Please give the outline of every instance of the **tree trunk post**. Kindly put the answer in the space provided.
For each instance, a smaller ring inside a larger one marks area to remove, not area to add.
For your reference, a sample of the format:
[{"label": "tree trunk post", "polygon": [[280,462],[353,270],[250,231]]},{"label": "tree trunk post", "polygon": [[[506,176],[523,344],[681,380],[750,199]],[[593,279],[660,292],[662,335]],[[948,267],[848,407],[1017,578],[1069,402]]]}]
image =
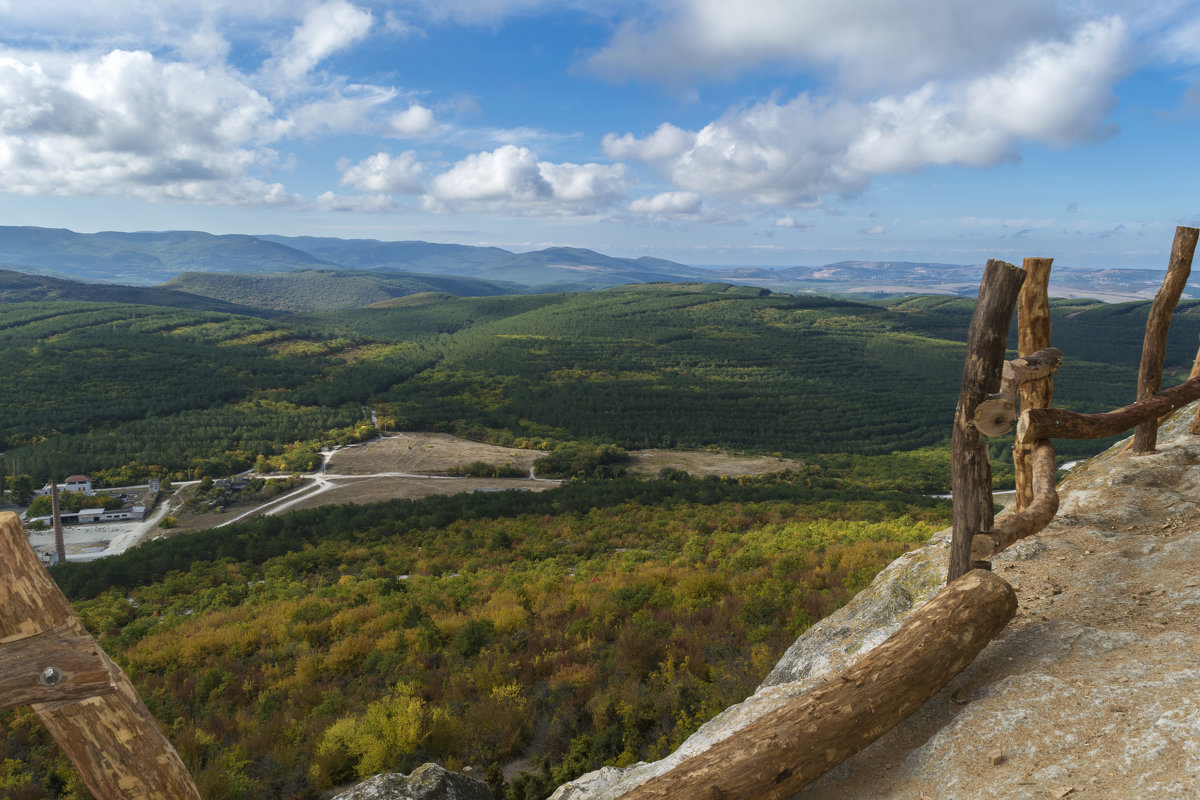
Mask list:
[{"label": "tree trunk post", "polygon": [[[1200,229],[1178,226],[1176,230],[1166,276],[1153,301],[1147,322],[1139,371],[1137,400],[1144,400],[1157,394],[1160,389],[1167,338],[1172,315],[1188,279]],[[1139,424],[1133,439],[1133,453],[1138,454],[1153,453],[1156,447],[1158,419]]]},{"label": "tree trunk post", "polygon": [[621,796],[618,800],[647,800],[662,798],[719,798],[723,800],[785,800],[817,777],[874,742],[923,705],[976,657],[1014,616],[1018,604],[1012,588],[999,577],[985,570],[975,570],[953,583],[908,618],[896,633],[847,669],[766,714],[739,731]]},{"label": "tree trunk post", "polygon": [[969,330],[962,382],[952,433],[953,534],[948,579],[949,583],[970,571],[973,536],[991,531],[994,517],[990,467],[986,445],[974,422],[976,407],[999,388],[1009,329],[1016,300],[1026,273],[1008,262],[992,259],[987,262]]},{"label": "tree trunk post", "polygon": [[[1018,321],[1018,357],[1027,357],[1038,351],[1051,346],[1051,319],[1049,307],[1048,284],[1053,258],[1025,258],[1023,264],[1027,277],[1018,297],[1017,315]],[[1014,444],[1013,454],[1015,477],[1015,510],[1019,512],[1029,506],[1033,499],[1032,444]],[[1020,408],[1049,408],[1053,393],[1053,377],[1047,377],[1022,385],[1020,391]]]},{"label": "tree trunk post", "polygon": [[15,513],[0,513],[0,709],[28,703],[79,772],[96,800],[200,800],[200,795],[183,764],[123,671],[109,659],[85,628],[34,553]]}]

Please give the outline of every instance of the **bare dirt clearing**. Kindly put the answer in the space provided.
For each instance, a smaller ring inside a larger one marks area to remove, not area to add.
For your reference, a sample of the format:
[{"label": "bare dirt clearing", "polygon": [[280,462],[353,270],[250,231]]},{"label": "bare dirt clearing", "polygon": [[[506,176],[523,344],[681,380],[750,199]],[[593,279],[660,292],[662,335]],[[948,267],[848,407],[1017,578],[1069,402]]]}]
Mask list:
[{"label": "bare dirt clearing", "polygon": [[660,470],[667,467],[686,471],[690,474],[699,476],[720,475],[736,476],[765,474],[803,466],[803,462],[772,456],[750,456],[733,454],[726,451],[715,451],[642,450],[630,452],[630,461],[626,469],[632,474],[643,476],[656,476]]},{"label": "bare dirt clearing", "polygon": [[558,481],[538,481],[527,479],[455,478],[424,478],[365,477],[337,481],[334,487],[326,491],[301,500],[286,510],[296,510],[334,504],[381,502],[394,499],[417,499],[434,495],[448,495],[466,492],[518,489],[530,491],[543,491],[558,486]]},{"label": "bare dirt clearing", "polygon": [[369,475],[385,472],[399,472],[434,475],[447,473],[450,469],[478,461],[499,466],[507,463],[527,473],[537,458],[546,455],[546,451],[509,448],[462,439],[449,434],[433,433],[396,433],[364,444],[343,448],[334,453],[327,466],[327,473],[337,475]]}]

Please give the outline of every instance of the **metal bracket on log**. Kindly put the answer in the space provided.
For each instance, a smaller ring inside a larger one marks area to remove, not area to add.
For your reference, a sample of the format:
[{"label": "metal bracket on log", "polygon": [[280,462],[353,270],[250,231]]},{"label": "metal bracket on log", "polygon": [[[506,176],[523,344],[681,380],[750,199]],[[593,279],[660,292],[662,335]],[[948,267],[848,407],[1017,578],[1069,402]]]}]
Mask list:
[{"label": "metal bracket on log", "polygon": [[976,407],[973,419],[974,426],[984,435],[990,438],[1001,436],[1009,432],[1018,418],[1017,407],[1018,393],[1022,384],[1048,377],[1056,373],[1063,360],[1063,352],[1057,348],[1049,347],[1026,357],[1004,362],[999,392],[992,394]]},{"label": "metal bracket on log", "polygon": [[116,690],[106,662],[93,638],[69,627],[64,627],[0,643],[0,711],[23,705],[81,699],[110,693]]}]

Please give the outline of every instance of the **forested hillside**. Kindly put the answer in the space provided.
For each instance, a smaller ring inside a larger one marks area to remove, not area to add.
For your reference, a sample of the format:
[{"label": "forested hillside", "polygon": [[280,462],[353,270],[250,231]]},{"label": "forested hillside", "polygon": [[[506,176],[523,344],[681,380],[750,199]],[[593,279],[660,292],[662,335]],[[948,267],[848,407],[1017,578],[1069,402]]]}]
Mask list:
[{"label": "forested hillside", "polygon": [[[437,293],[414,295],[375,307],[273,321],[213,312],[108,303],[0,303],[0,354],[8,370],[0,392],[0,440],[7,462],[41,480],[86,471],[102,482],[122,483],[152,475],[220,475],[248,468],[262,455],[286,468],[309,469],[319,447],[373,435],[363,409],[375,409],[385,427],[439,430],[500,443],[549,447],[569,441],[609,442],[626,448],[712,446],[792,455],[885,454],[944,443],[957,392],[970,301],[927,297],[887,303],[855,303],[719,284],[652,284],[586,293],[461,299]],[[1062,302],[1055,306],[1054,341],[1068,356],[1056,382],[1056,404],[1083,409],[1113,408],[1131,401],[1147,305]],[[1200,325],[1196,302],[1186,302],[1176,314],[1167,360],[1170,382],[1190,366]]]},{"label": "forested hillside", "polygon": [[[315,800],[321,791],[366,775],[437,760],[455,769],[470,764],[500,788],[500,766],[510,766],[505,795],[514,800],[542,798],[557,783],[603,763],[625,764],[666,754],[705,720],[754,688],[797,633],[843,603],[890,560],[944,524],[949,504],[923,497],[843,486],[812,471],[752,480],[604,481],[572,484],[540,495],[514,492],[308,511],[145,545],[120,557],[54,569],[86,624],[129,673],[210,800]],[[9,799],[76,798],[75,779],[28,710],[0,714],[0,784]]]},{"label": "forested hillside", "polygon": [[417,293],[438,292],[463,297],[511,294],[522,288],[514,284],[503,284],[465,277],[421,275],[399,271],[301,270],[289,272],[260,274],[185,273],[164,284],[162,288],[176,290],[198,296],[270,310],[291,313],[362,307]]}]

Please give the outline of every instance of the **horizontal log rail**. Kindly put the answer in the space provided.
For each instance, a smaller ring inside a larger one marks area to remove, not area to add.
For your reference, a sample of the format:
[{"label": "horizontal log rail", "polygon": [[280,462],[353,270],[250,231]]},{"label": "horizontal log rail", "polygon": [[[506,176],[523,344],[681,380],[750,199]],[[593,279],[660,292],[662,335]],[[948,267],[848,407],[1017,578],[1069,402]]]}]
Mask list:
[{"label": "horizontal log rail", "polygon": [[1057,372],[1063,361],[1063,352],[1057,348],[1050,347],[1041,350],[1029,356],[1004,362],[1000,390],[978,405],[974,414],[974,424],[983,435],[993,438],[1009,433],[1018,418],[1017,407],[1019,390],[1022,385],[1050,377]]},{"label": "horizontal log rail", "polygon": [[76,768],[96,800],[200,800],[200,795],[180,759],[124,672],[108,657],[85,628],[32,549],[15,513],[0,511],[0,709],[28,704]]},{"label": "horizontal log rail", "polygon": [[974,570],[947,586],[903,623],[897,632],[850,667],[668,771],[620,796],[620,800],[648,800],[652,798],[720,798],[724,800],[782,800],[876,740],[921,706],[967,666],[1016,614],[1017,598],[1007,582],[986,570]]},{"label": "horizontal log rail", "polygon": [[972,558],[975,563],[986,562],[993,556],[1020,540],[1037,533],[1047,527],[1057,512],[1059,505],[1059,496],[1056,489],[1057,474],[1054,448],[1048,440],[1041,440],[1034,445],[1032,462],[1033,499],[1026,507],[997,518],[990,533],[976,535],[973,539]]},{"label": "horizontal log rail", "polygon": [[1078,439],[1094,439],[1117,435],[1141,424],[1156,420],[1200,397],[1200,378],[1194,378],[1154,396],[1106,413],[1085,414],[1056,408],[1023,410],[1017,428],[1017,442],[1024,443],[1053,438]]}]

